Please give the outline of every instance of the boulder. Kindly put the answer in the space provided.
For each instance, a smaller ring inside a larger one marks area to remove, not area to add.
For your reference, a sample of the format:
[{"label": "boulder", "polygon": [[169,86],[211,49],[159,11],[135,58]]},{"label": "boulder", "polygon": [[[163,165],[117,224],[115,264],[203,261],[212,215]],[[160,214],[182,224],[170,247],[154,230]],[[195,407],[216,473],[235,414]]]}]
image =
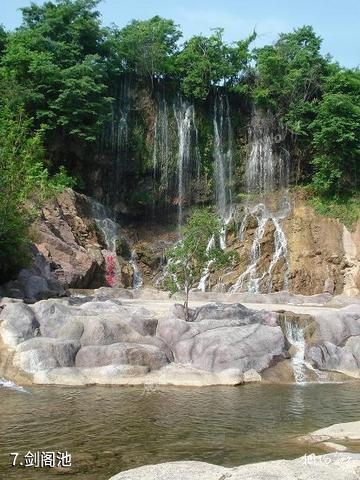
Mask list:
[{"label": "boulder", "polygon": [[19,302],[7,304],[1,312],[0,317],[1,326],[0,327],[0,334],[4,342],[7,346],[12,348],[17,346],[20,343],[38,334],[40,325],[31,308],[25,304]]},{"label": "boulder", "polygon": [[359,363],[357,359],[349,349],[340,347],[329,342],[324,342],[317,345],[309,346],[306,352],[306,360],[310,362],[315,368],[322,370],[337,371],[353,376],[360,376]]},{"label": "boulder", "polygon": [[72,341],[59,340],[51,338],[41,337],[35,337],[37,338],[32,338],[18,345],[14,358],[14,364],[26,372],[31,373],[42,370],[46,370],[59,367],[70,367],[74,366],[76,354],[80,347],[80,344]]},{"label": "boulder", "polygon": [[33,305],[32,308],[40,325],[40,332],[42,336],[55,338],[71,324],[73,317],[82,313],[81,309],[67,304],[61,300],[50,299],[38,302]]},{"label": "boulder", "polygon": [[217,320],[229,319],[240,320],[242,324],[254,323],[265,324],[276,326],[277,324],[277,314],[266,310],[259,311],[251,310],[239,303],[232,304],[212,303],[200,307],[195,310],[193,315],[194,321],[199,322],[203,320],[208,320],[212,319]]},{"label": "boulder", "polygon": [[360,306],[356,304],[340,308],[328,309],[324,310],[318,309],[313,309],[311,313],[315,321],[318,325],[318,329],[314,336],[313,341],[321,340],[333,343],[335,345],[341,345],[350,337],[356,335],[360,335]]},{"label": "boulder", "polygon": [[83,319],[83,325],[84,329],[81,338],[81,346],[98,345],[104,345],[117,344],[120,342],[136,342],[141,340],[142,336],[125,321],[114,315],[97,315],[93,316],[89,316]]},{"label": "boulder", "polygon": [[[190,323],[174,317],[166,317],[159,320],[157,331],[157,335],[164,339],[173,352],[176,363],[188,364],[201,370],[216,372],[233,368],[242,373],[252,369],[259,373],[286,356],[284,335],[280,327],[266,324],[268,322],[272,324],[275,317],[259,312],[250,311],[239,305],[232,308],[218,304],[201,308],[195,322]],[[211,319],[200,318],[210,316]]]},{"label": "boulder", "polygon": [[325,440],[335,440],[360,441],[360,421],[355,421],[353,422],[349,422],[331,425],[331,426],[320,429],[300,438],[300,440],[309,442],[311,443],[322,442]]}]

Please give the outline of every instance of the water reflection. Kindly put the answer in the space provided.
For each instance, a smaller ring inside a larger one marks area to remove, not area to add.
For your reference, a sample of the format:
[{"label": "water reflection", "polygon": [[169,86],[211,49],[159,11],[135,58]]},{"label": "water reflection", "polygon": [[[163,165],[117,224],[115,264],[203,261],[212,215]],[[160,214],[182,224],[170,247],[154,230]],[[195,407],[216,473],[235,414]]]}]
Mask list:
[{"label": "water reflection", "polygon": [[[201,460],[229,466],[278,458],[293,458],[315,450],[297,444],[293,439],[298,435],[338,422],[358,420],[360,412],[360,391],[356,383],[352,384],[294,385],[281,386],[261,385],[249,385],[238,388],[209,388],[195,389],[175,388],[159,389],[145,396],[142,388],[77,388],[45,387],[28,389],[31,394],[27,395],[5,388],[0,389],[0,478],[15,480],[25,477],[23,469],[10,467],[9,452],[46,451],[69,451],[74,455],[73,473],[67,477],[82,480],[105,480],[119,471],[145,464],[178,460]],[[59,478],[54,473],[47,471],[26,469],[26,480]]]}]

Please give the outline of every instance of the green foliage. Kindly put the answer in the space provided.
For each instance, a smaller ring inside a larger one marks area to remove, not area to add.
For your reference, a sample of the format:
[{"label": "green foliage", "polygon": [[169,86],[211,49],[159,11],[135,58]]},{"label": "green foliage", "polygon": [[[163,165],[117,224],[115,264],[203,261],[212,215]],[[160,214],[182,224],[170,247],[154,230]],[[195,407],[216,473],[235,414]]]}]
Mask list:
[{"label": "green foliage", "polygon": [[0,180],[0,282],[6,281],[26,261],[28,240],[27,229],[37,213],[37,208],[43,204],[46,198],[56,193],[65,187],[74,185],[62,168],[57,175],[50,179],[47,170],[43,167],[44,153],[42,144],[43,130],[31,134],[31,122],[27,121],[22,111],[15,115],[3,104],[0,119],[0,169],[1,173]]},{"label": "green foliage", "polygon": [[1,57],[5,48],[7,41],[7,33],[2,25],[0,23],[0,57]]},{"label": "green foliage", "polygon": [[325,92],[318,109],[317,115],[311,126],[313,133],[313,145],[315,152],[315,156],[312,162],[315,170],[313,178],[313,185],[318,194],[335,197],[340,197],[345,193],[349,194],[354,193],[359,189],[360,183],[359,175],[360,157],[360,70],[340,70],[328,78],[325,87]]},{"label": "green foliage", "polygon": [[142,77],[148,77],[152,82],[154,78],[162,77],[173,73],[174,68],[173,61],[173,57],[177,50],[177,43],[182,34],[172,20],[163,19],[157,15],[151,19],[142,21],[138,20],[134,20],[121,30],[114,32],[114,40],[113,44],[120,62],[125,71],[133,73]]},{"label": "green foliage", "polygon": [[320,53],[321,41],[310,26],[304,26],[291,33],[280,34],[278,41],[273,46],[266,46],[255,51],[256,65],[256,78],[252,93],[256,103],[264,108],[269,108],[276,112],[293,132],[299,136],[307,136],[309,124],[313,118],[316,101],[322,90],[322,78],[326,74],[328,62]]},{"label": "green foliage", "polygon": [[104,33],[100,26],[97,12],[93,10],[98,2],[90,0],[59,0],[55,3],[47,2],[40,6],[35,4],[23,9],[23,23],[20,29],[9,35],[2,61],[1,76],[4,82],[10,82],[19,86],[17,90],[20,105],[24,105],[27,112],[35,119],[37,127],[46,122],[48,131],[57,130],[87,141],[94,141],[108,107],[107,88],[105,84],[105,71],[102,47]]},{"label": "green foliage", "polygon": [[[230,263],[231,259],[231,255],[225,252],[220,248],[218,240],[221,232],[221,224],[219,218],[208,208],[196,209],[182,230],[182,234],[181,238],[172,248],[167,251],[168,267],[169,276],[167,286],[170,292],[185,291],[185,301],[184,303],[186,315],[188,315],[188,299],[190,290],[197,284],[205,267],[211,262],[212,268],[218,268],[223,267]],[[214,238],[213,244],[208,249],[209,239]]]},{"label": "green foliage", "polygon": [[309,202],[314,208],[317,214],[336,218],[339,220],[351,230],[360,218],[360,197],[331,199],[322,197],[315,197],[310,198]]},{"label": "green foliage", "polygon": [[[319,197],[338,200],[350,195],[357,195],[359,190],[359,109],[359,70],[344,70],[321,53],[321,39],[310,26],[304,26],[289,33],[281,33],[275,44],[251,51],[251,44],[256,36],[255,32],[243,40],[229,44],[224,41],[222,28],[214,29],[210,35],[196,35],[180,46],[181,31],[173,21],[156,16],[147,20],[134,20],[121,29],[117,27],[103,28],[97,7],[98,0],[52,0],[39,4],[32,3],[22,10],[23,20],[21,27],[13,32],[7,32],[0,25],[0,100],[10,112],[3,114],[6,123],[11,112],[14,120],[22,108],[27,118],[34,118],[31,125],[24,120],[27,140],[41,137],[46,147],[50,172],[66,160],[72,171],[87,171],[81,163],[95,150],[94,143],[111,112],[112,94],[121,95],[121,77],[142,87],[131,91],[131,98],[138,106],[147,91],[147,98],[142,108],[133,108],[129,113],[129,134],[123,164],[123,183],[136,178],[136,187],[127,198],[143,207],[162,200],[169,193],[160,187],[154,188],[149,172],[152,167],[152,138],[149,126],[156,116],[153,106],[154,91],[166,87],[167,100],[172,101],[180,87],[183,95],[197,102],[198,147],[202,157],[201,178],[197,185],[197,201],[208,202],[213,190],[213,128],[209,92],[220,87],[229,93],[233,112],[247,104],[250,97],[261,108],[272,111],[276,120],[285,125],[286,140],[297,165],[297,178],[310,182]],[[233,123],[236,141],[233,148],[234,189],[239,191],[242,185],[245,154],[246,121],[239,123],[233,117]],[[74,184],[62,170],[52,181],[42,170],[41,154],[38,158],[39,170],[31,170],[38,182],[43,174],[43,184],[48,189]],[[170,171],[175,172],[177,142],[176,125],[169,113],[171,161]],[[122,104],[118,102],[112,106],[116,112]],[[77,184],[85,189],[84,181]]]},{"label": "green foliage", "polygon": [[214,33],[208,37],[201,35],[194,36],[189,41],[185,42],[184,47],[177,57],[177,65],[180,76],[182,80],[182,89],[185,95],[189,97],[193,97],[200,100],[205,100],[209,93],[211,86],[221,83],[228,86],[234,85],[235,81],[238,81],[242,72],[247,66],[250,59],[249,48],[250,43],[255,39],[255,33],[245,40],[237,42],[231,46],[227,45],[223,40],[223,29],[214,29]]}]

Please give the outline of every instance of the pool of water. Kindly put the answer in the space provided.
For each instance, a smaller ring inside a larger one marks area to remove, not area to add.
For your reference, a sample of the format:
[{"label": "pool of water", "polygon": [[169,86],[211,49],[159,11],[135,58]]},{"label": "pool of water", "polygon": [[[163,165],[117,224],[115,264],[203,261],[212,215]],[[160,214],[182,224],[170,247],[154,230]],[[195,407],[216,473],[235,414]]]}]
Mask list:
[{"label": "pool of water", "polygon": [[292,458],[313,452],[318,453],[314,447],[304,446],[295,441],[296,436],[339,422],[360,420],[360,389],[358,383],[345,384],[319,384],[275,386],[269,385],[248,385],[239,387],[183,388],[165,388],[148,391],[138,387],[120,388],[89,387],[85,388],[44,387],[28,388],[27,393],[0,386],[0,478],[35,480],[59,479],[59,474],[54,471],[11,466],[10,452],[69,451],[73,458],[72,473],[64,478],[84,480],[106,480],[115,473],[146,464],[179,460],[198,460],[228,466],[281,458]]}]

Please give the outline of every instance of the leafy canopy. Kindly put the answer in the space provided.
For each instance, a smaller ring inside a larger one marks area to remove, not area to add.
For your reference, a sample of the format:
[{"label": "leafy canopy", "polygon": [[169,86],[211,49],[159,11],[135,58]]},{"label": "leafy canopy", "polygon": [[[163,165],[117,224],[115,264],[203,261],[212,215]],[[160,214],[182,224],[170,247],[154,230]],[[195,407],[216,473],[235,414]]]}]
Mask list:
[{"label": "leafy canopy", "polygon": [[151,82],[154,78],[159,78],[174,73],[173,57],[178,48],[178,40],[181,38],[182,34],[177,25],[171,20],[156,16],[144,21],[134,20],[122,29],[114,32],[115,39],[114,46],[117,52],[118,57],[124,70],[140,76],[150,78]]},{"label": "leafy canopy", "polygon": [[2,60],[1,75],[4,81],[12,82],[22,87],[17,91],[19,105],[24,105],[26,110],[35,120],[36,127],[46,123],[48,130],[59,130],[66,134],[80,138],[86,141],[94,141],[108,107],[108,103],[103,52],[103,31],[100,25],[99,13],[93,10],[98,2],[91,0],[58,0],[54,2],[45,2],[42,6],[32,3],[30,7],[22,9],[23,23],[21,27],[9,36]]},{"label": "leafy canopy", "polygon": [[313,178],[313,184],[317,192],[323,195],[337,197],[345,194],[350,195],[355,193],[360,186],[360,70],[339,70],[329,77],[324,88],[324,95],[319,105],[317,115],[311,126],[313,134],[313,144],[315,155],[312,162],[315,170]]},{"label": "leafy canopy", "polygon": [[311,26],[304,26],[291,33],[280,34],[278,41],[273,45],[255,50],[256,68],[256,78],[252,93],[256,103],[264,108],[270,108],[277,113],[294,133],[307,136],[308,132],[308,126],[313,117],[316,100],[321,94],[322,88],[322,78],[326,73],[328,62],[320,53],[321,39],[315,33]]},{"label": "leafy canopy", "polygon": [[249,46],[251,42],[255,39],[255,33],[248,37],[246,40],[237,42],[231,46],[227,45],[223,40],[223,29],[219,28],[214,30],[214,33],[208,37],[201,35],[194,36],[189,41],[185,42],[184,46],[177,58],[178,73],[182,79],[182,89],[185,95],[189,97],[193,97],[201,100],[205,100],[209,93],[211,86],[219,84],[221,82],[226,86],[234,85],[239,79],[242,72],[247,66],[250,59]]}]

